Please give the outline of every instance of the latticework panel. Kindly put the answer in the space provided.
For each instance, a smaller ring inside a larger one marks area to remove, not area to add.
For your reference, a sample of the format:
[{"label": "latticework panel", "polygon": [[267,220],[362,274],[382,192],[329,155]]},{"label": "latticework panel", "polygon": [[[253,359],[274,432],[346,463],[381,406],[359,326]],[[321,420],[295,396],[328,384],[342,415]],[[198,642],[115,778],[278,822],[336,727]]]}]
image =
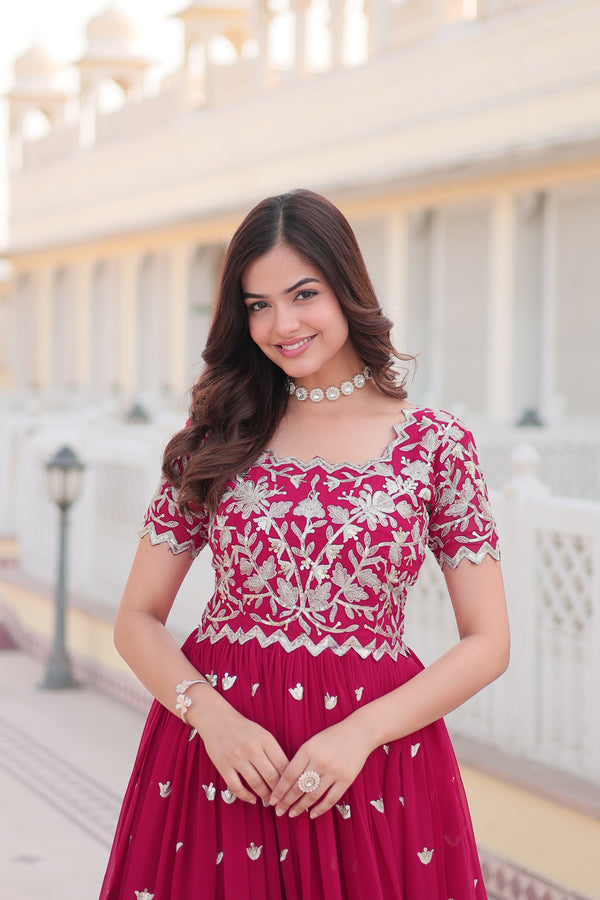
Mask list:
[{"label": "latticework panel", "polygon": [[537,750],[543,759],[577,774],[593,774],[588,765],[593,758],[589,728],[591,702],[589,676],[591,669],[591,637],[594,612],[592,590],[594,563],[591,538],[587,536],[538,528],[536,533],[537,629],[537,676],[538,694],[536,706],[537,726]]},{"label": "latticework panel", "polygon": [[537,557],[536,576],[539,584],[540,614],[544,622],[561,628],[572,634],[583,632],[590,627],[593,614],[592,583],[594,563],[591,537],[581,535],[540,529],[536,533]]}]

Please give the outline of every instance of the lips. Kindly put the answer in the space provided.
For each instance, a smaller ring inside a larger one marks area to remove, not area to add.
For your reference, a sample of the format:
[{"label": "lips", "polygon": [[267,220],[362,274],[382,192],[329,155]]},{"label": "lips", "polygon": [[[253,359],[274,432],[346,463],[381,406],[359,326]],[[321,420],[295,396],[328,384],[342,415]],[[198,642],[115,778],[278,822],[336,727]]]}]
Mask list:
[{"label": "lips", "polygon": [[312,335],[292,342],[280,343],[276,345],[279,351],[286,356],[297,355],[303,352],[305,348],[309,346],[317,335]]}]

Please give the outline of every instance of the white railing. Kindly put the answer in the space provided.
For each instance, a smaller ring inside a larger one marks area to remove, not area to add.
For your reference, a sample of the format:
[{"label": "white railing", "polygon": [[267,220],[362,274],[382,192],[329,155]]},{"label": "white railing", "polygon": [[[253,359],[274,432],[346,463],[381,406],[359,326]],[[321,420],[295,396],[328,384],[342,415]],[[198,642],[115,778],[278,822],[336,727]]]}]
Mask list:
[{"label": "white railing", "polygon": [[[548,764],[600,783],[600,652],[600,502],[554,497],[539,479],[540,456],[531,444],[520,444],[509,456],[509,476],[501,491],[492,491],[492,501],[499,524],[512,632],[512,661],[507,674],[448,718],[451,729],[527,760]],[[16,517],[11,532],[19,538],[22,573],[50,586],[55,576],[58,514],[45,493],[43,463],[64,443],[70,444],[86,463],[84,489],[71,514],[69,584],[72,594],[104,607],[110,616],[117,607],[137,542],[136,532],[159,475],[161,451],[168,436],[180,425],[183,417],[164,414],[157,425],[134,426],[106,416],[94,420],[72,412],[43,418],[3,410],[0,431],[0,522]],[[456,640],[456,629],[443,577],[430,557],[407,601],[407,640],[425,663],[437,657]],[[208,552],[201,555],[189,572],[171,615],[170,626],[179,638],[195,626],[214,583]]]},{"label": "white railing", "polygon": [[[450,728],[461,734],[487,743],[510,754],[552,766],[600,783],[600,706],[598,699],[600,684],[600,503],[553,497],[537,475],[540,456],[531,444],[520,444],[511,455],[512,476],[502,492],[492,492],[492,501],[501,534],[503,567],[511,621],[512,653],[510,669],[502,678],[448,717]],[[407,640],[426,664],[442,654],[456,638],[456,629],[442,574],[430,557],[407,602]]]},{"label": "white railing", "polygon": [[564,422],[551,426],[541,427],[487,426],[483,423],[477,427],[477,440],[480,458],[489,485],[497,489],[501,489],[510,477],[510,454],[512,448],[524,441],[533,445],[541,457],[540,467],[544,482],[555,496],[576,498],[600,501],[600,422],[570,423],[567,428]]}]

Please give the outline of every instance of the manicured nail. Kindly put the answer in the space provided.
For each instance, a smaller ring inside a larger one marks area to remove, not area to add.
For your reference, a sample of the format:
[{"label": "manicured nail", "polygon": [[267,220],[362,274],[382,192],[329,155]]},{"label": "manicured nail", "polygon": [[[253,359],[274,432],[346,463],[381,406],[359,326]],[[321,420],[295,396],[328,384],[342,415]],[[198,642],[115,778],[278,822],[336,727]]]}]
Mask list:
[{"label": "manicured nail", "polygon": [[299,814],[297,810],[293,809],[291,811],[290,809],[289,816],[291,817],[295,817]]},{"label": "manicured nail", "polygon": [[276,815],[280,817],[281,816],[284,814],[284,810],[280,808],[277,808],[276,811]]}]

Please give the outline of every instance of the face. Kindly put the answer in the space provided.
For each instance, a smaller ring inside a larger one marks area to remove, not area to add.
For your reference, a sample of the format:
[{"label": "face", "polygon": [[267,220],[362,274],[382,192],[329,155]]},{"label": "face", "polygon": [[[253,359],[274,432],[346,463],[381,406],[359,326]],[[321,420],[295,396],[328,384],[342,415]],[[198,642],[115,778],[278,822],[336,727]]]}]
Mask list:
[{"label": "face", "polygon": [[317,384],[324,378],[343,380],[360,367],[360,361],[349,340],[348,322],[332,289],[320,271],[288,246],[279,245],[247,266],[242,279],[242,285],[251,337],[267,357],[286,372],[292,378]]}]

